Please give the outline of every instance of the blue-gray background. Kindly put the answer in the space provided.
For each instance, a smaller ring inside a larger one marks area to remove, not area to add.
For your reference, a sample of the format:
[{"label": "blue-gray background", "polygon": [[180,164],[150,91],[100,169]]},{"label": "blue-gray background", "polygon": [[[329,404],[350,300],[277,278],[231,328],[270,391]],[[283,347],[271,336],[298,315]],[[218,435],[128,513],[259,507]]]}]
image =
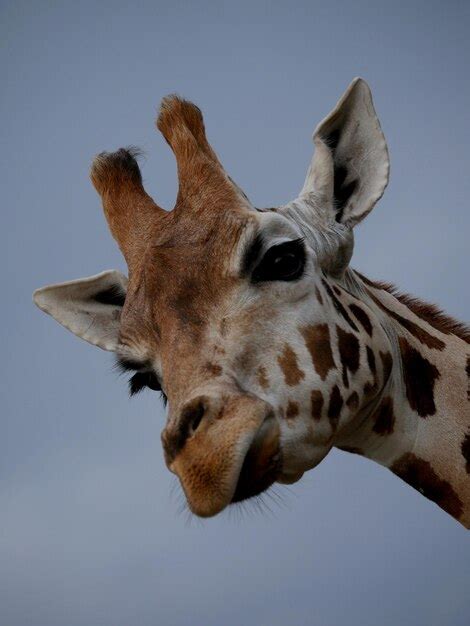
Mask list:
[{"label": "blue-gray background", "polygon": [[0,623],[5,626],[296,625],[463,625],[469,623],[470,548],[462,527],[383,468],[337,451],[283,496],[283,506],[272,505],[273,513],[222,516],[202,523],[178,514],[178,496],[171,496],[172,478],[164,466],[159,438],[164,419],[163,409],[151,392],[129,402],[124,381],[113,373],[111,356],[78,340],[32,306],[30,293],[39,286],[125,266],[107,230],[98,199],[88,180],[88,166],[95,152],[137,143],[148,153],[142,169],[149,192],[165,207],[172,207],[176,189],[174,157],[152,124],[160,97],[175,90],[198,103],[205,113],[209,136],[226,167],[259,207],[289,201],[300,188],[312,151],[311,132],[356,74],[369,80],[391,151],[392,179],[385,196],[357,233],[354,265],[371,276],[391,280],[407,290],[436,301],[461,319],[470,320],[469,261],[469,46],[470,12],[468,2],[245,2],[16,2],[1,2],[1,65],[2,289],[2,395],[0,461]]}]

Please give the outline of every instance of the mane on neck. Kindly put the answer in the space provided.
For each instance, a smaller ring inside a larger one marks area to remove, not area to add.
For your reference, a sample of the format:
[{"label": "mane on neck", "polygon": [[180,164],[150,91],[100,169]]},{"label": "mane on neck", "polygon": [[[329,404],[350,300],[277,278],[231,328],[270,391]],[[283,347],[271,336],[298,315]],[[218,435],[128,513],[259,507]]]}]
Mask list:
[{"label": "mane on neck", "polygon": [[470,345],[470,326],[458,320],[447,314],[434,304],[426,302],[414,296],[401,292],[395,285],[385,282],[371,280],[356,270],[353,272],[367,285],[375,289],[381,290],[385,290],[396,298],[416,315],[425,321],[431,326],[442,333],[447,335],[452,334],[458,337]]}]

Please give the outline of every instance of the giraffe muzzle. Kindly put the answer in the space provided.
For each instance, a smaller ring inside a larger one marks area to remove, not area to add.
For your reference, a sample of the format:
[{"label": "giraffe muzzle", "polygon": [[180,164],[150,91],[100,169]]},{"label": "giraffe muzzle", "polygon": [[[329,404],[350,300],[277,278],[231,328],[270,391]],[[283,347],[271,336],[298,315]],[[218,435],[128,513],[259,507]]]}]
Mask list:
[{"label": "giraffe muzzle", "polygon": [[252,396],[244,395],[230,398],[224,405],[224,410],[216,417],[203,419],[194,434],[188,438],[168,466],[179,478],[189,506],[192,512],[201,517],[209,517],[217,514],[230,504],[255,496],[269,487],[276,479],[279,473],[281,464],[280,445],[280,429],[271,406],[262,400]]}]

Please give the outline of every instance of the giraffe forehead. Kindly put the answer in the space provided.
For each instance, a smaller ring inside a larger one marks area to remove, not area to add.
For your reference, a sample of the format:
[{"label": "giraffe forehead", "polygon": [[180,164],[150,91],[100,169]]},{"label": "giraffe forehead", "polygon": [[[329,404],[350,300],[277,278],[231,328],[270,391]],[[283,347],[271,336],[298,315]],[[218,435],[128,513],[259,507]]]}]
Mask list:
[{"label": "giraffe forehead", "polygon": [[[129,305],[123,315],[123,325],[133,325],[145,316],[147,324],[181,319],[186,325],[196,321],[199,326],[203,318],[207,319],[209,311],[214,311],[232,289],[244,279],[243,272],[244,259],[249,251],[250,245],[256,237],[262,242],[258,252],[259,257],[270,246],[282,240],[298,238],[300,232],[283,217],[276,214],[250,211],[242,207],[237,211],[213,215],[209,221],[206,216],[182,212],[179,216],[169,217],[165,227],[149,245],[140,266],[131,277],[127,301]],[[140,301],[137,307],[132,304],[136,300]]]}]

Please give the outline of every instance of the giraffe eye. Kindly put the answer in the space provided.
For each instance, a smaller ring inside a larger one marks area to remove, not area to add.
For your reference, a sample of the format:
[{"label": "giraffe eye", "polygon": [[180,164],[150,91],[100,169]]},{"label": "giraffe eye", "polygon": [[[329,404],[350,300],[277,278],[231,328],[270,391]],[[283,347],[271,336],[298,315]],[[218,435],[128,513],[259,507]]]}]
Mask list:
[{"label": "giraffe eye", "polygon": [[304,270],[306,259],[305,247],[302,239],[292,240],[271,247],[265,254],[261,261],[254,270],[252,274],[252,282],[279,281],[293,281],[299,279],[302,275]]},{"label": "giraffe eye", "polygon": [[132,376],[129,381],[130,393],[131,396],[139,392],[143,389],[147,387],[155,391],[161,391],[161,386],[156,376],[151,372],[138,372]]},{"label": "giraffe eye", "polygon": [[161,387],[161,385],[157,377],[151,372],[138,372],[129,379],[129,392],[131,397],[137,394],[144,389],[147,388],[160,393],[160,397],[165,407],[167,403],[167,398]]},{"label": "giraffe eye", "polygon": [[167,399],[158,376],[152,370],[142,371],[138,371],[145,367],[151,368],[151,364],[149,361],[141,362],[122,356],[118,356],[115,363],[116,369],[121,373],[138,370],[128,379],[129,393],[131,397],[137,394],[146,388],[159,392],[164,404],[166,405]]}]

